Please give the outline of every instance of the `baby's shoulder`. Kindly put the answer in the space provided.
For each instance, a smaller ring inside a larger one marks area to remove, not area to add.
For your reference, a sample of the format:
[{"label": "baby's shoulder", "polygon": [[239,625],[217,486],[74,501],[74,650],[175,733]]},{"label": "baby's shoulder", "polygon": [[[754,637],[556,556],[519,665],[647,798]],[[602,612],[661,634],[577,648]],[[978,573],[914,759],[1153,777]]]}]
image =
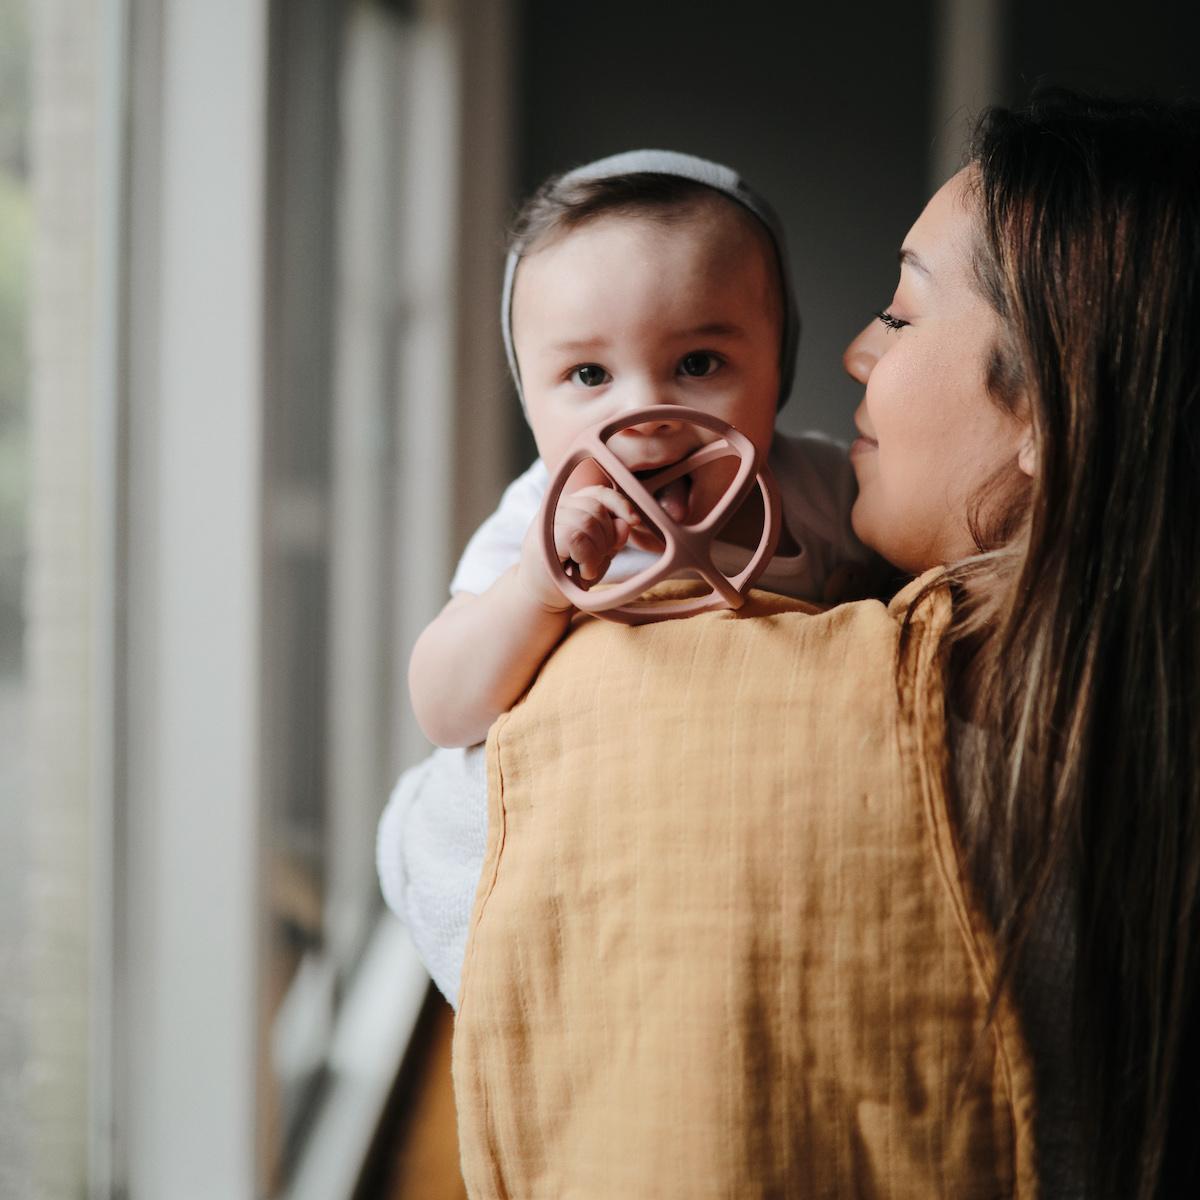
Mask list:
[{"label": "baby's shoulder", "polygon": [[777,431],[773,437],[769,457],[774,469],[796,469],[815,470],[823,476],[842,478],[847,472],[852,472],[849,462],[847,444],[827,434],[816,431],[793,434]]},{"label": "baby's shoulder", "polygon": [[777,433],[773,440],[769,457],[770,465],[782,492],[785,508],[792,504],[799,504],[804,511],[816,511],[839,526],[856,491],[856,482],[845,444],[823,433],[808,432],[799,435]]},{"label": "baby's shoulder", "polygon": [[522,533],[539,509],[549,483],[547,468],[539,457],[524,471],[508,484],[492,517],[505,521],[515,520],[520,524]]},{"label": "baby's shoulder", "polygon": [[538,457],[519,475],[509,484],[504,494],[505,498],[514,497],[533,497],[539,502],[549,486],[548,471],[542,459]]}]

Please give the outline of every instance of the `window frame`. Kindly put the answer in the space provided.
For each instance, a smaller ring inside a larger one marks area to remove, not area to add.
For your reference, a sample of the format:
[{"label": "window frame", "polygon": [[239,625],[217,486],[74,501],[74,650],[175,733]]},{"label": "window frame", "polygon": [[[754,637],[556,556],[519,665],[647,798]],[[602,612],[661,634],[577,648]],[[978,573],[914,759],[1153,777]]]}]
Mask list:
[{"label": "window frame", "polygon": [[[102,233],[109,319],[102,331],[111,509],[107,557],[111,580],[98,687],[112,700],[112,720],[96,765],[104,800],[97,805],[97,962],[93,983],[92,1196],[349,1197],[419,1011],[428,982],[409,940],[389,915],[380,916],[345,998],[328,1061],[329,1084],[290,1185],[281,1192],[267,1170],[261,1118],[265,1029],[261,968],[267,954],[263,886],[265,428],[269,343],[270,6],[283,0],[113,0],[107,68],[114,78],[104,150],[111,175]],[[413,69],[423,73],[428,106],[412,117],[442,142],[437,179],[453,193],[416,199],[443,214],[442,261],[430,263],[440,323],[409,380],[441,380],[445,415],[406,443],[399,484],[401,510],[416,496],[442,516],[424,531],[425,576],[395,614],[402,645],[438,606],[455,546],[497,495],[508,466],[494,454],[505,442],[507,416],[498,405],[483,418],[470,390],[485,374],[493,391],[498,354],[462,326],[466,306],[497,295],[500,264],[467,252],[495,238],[508,196],[509,0],[495,0],[478,21],[460,3],[417,4],[425,43]],[[409,761],[422,747],[412,736],[398,738],[396,764]]]}]

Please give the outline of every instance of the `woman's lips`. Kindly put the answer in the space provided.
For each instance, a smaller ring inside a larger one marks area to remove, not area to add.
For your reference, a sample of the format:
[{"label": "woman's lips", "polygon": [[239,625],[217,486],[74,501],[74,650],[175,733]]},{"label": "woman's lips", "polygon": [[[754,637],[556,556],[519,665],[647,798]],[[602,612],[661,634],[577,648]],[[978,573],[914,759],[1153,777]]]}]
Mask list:
[{"label": "woman's lips", "polygon": [[849,450],[849,456],[852,458],[878,450],[878,442],[861,434],[851,443]]}]

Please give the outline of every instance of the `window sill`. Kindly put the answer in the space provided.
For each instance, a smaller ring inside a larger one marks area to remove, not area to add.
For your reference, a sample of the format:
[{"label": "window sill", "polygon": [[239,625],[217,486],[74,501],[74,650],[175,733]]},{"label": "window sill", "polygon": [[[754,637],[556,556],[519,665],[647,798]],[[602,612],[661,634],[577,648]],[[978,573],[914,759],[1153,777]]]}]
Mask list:
[{"label": "window sill", "polygon": [[418,1019],[430,983],[404,927],[386,912],[377,924],[341,1010],[329,1055],[329,1083],[291,1181],[283,1193],[284,1200],[351,1200],[371,1146],[372,1140]]}]

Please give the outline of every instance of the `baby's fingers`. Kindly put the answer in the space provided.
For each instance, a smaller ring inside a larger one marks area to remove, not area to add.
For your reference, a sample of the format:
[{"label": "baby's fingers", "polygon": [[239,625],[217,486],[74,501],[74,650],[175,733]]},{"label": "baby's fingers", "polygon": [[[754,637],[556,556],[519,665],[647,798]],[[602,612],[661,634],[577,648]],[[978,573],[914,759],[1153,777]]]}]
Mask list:
[{"label": "baby's fingers", "polygon": [[564,562],[571,561],[575,563],[582,578],[590,582],[600,578],[604,573],[612,556],[611,539],[592,527],[578,528],[566,528],[556,538],[559,557]]},{"label": "baby's fingers", "polygon": [[642,524],[642,517],[640,512],[628,497],[611,486],[603,485],[594,485],[580,489],[564,499],[564,504],[575,501],[590,501],[600,505],[610,514],[619,521],[624,522],[626,526],[637,526]]},{"label": "baby's fingers", "polygon": [[586,581],[594,581],[603,575],[612,556],[627,536],[627,527],[623,530],[617,529],[618,523],[604,507],[585,502],[561,509],[555,523],[555,545],[559,558],[564,561],[571,560],[578,565],[580,574]]}]

